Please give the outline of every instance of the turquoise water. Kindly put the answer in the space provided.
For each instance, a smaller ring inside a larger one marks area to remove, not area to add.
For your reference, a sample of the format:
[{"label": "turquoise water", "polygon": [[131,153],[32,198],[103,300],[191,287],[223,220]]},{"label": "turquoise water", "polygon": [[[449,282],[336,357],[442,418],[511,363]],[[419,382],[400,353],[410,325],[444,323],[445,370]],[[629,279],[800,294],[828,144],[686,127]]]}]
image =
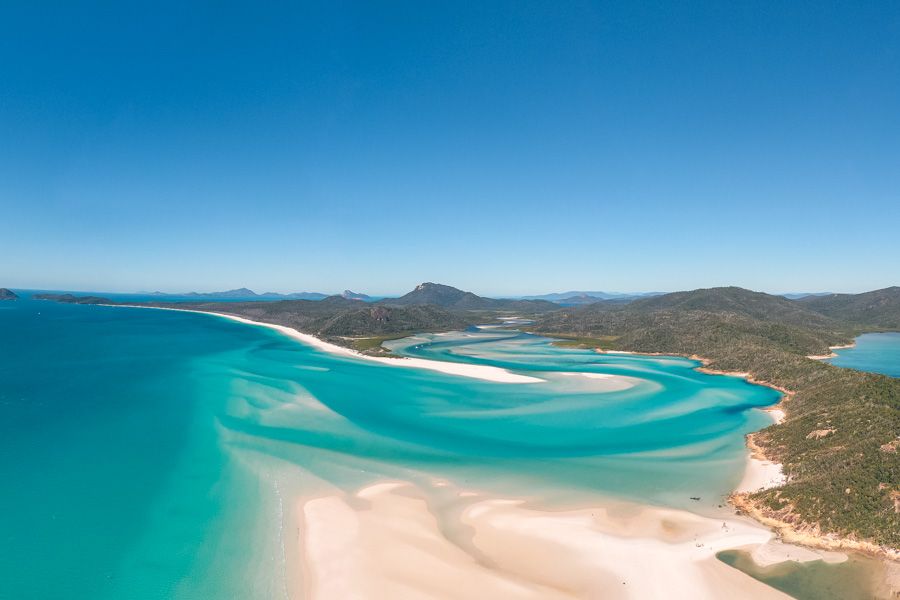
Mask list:
[{"label": "turquoise water", "polygon": [[880,373],[894,377],[900,377],[900,333],[896,332],[880,333],[865,334],[856,338],[854,347],[835,350],[836,356],[828,361],[836,366]]},{"label": "turquoise water", "polygon": [[[516,332],[485,330],[411,338],[393,343],[395,351],[408,355],[498,366],[545,381],[526,384],[496,383],[324,353],[269,330],[207,315],[154,310],[56,304],[25,299],[0,304],[0,531],[0,596],[15,598],[286,598],[284,533],[293,499],[323,486],[351,490],[387,476],[427,484],[434,476],[501,495],[526,496],[544,504],[569,504],[603,495],[700,510],[714,506],[741,478],[745,456],[743,434],[769,424],[768,417],[753,409],[777,402],[777,392],[736,378],[698,373],[695,362],[679,358],[600,354],[551,346],[549,340]],[[589,378],[579,373],[612,374],[616,379]]]}]

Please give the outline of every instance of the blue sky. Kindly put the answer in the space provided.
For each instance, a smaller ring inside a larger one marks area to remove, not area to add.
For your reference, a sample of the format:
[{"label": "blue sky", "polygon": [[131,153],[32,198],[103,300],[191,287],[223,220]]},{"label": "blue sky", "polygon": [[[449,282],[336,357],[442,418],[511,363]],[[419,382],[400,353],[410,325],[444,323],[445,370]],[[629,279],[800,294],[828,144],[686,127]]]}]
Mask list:
[{"label": "blue sky", "polygon": [[861,291],[900,283],[900,3],[757,3],[424,2],[218,3],[35,2],[3,3],[0,15],[0,286],[89,290],[208,290],[247,286],[260,291],[359,290],[378,295],[402,292],[422,281],[439,281],[486,294],[520,294],[575,289],[649,291],[733,284],[768,291]]}]

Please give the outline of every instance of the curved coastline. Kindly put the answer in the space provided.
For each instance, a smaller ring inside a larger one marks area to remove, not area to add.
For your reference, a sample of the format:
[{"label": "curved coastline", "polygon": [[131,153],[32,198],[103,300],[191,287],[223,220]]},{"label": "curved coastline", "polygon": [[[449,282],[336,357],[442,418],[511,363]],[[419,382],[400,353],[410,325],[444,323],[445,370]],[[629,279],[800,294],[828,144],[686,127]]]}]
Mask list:
[{"label": "curved coastline", "polygon": [[829,346],[829,353],[822,355],[808,355],[807,358],[815,360],[826,360],[837,357],[838,355],[835,351],[836,350],[854,348],[856,345],[855,341],[849,344]]},{"label": "curved coastline", "polygon": [[[836,536],[800,527],[754,501],[750,496],[755,492],[779,486],[787,480],[783,473],[783,466],[767,456],[764,448],[755,443],[756,431],[745,436],[748,453],[748,466],[741,484],[728,497],[728,502],[741,514],[746,515],[772,531],[784,542],[820,550],[833,551],[848,550],[900,563],[900,552],[870,542]],[[647,353],[628,351],[606,351],[596,347],[597,353],[630,354],[652,356],[680,356],[701,362],[696,370],[709,374],[739,377],[753,384],[769,387],[783,393],[783,400],[762,410],[772,416],[775,425],[782,423],[788,415],[783,404],[796,392],[766,381],[755,379],[750,373],[715,370],[708,367],[712,360],[696,355],[680,355],[669,353]],[[838,356],[833,352],[829,355],[805,357],[814,360],[823,360]],[[832,350],[855,347],[855,343],[828,347]],[[755,488],[755,482],[765,482],[760,486]]]},{"label": "curved coastline", "polygon": [[384,357],[370,356],[349,348],[330,343],[312,335],[303,333],[293,328],[281,325],[248,319],[240,316],[217,312],[154,306],[130,305],[109,305],[105,304],[101,306],[166,310],[216,316],[245,324],[259,326],[275,330],[291,338],[318,349],[331,353],[396,366],[432,370],[454,375],[501,383],[541,383],[545,380],[535,377],[517,374],[501,368],[487,365],[477,365],[404,357]]},{"label": "curved coastline", "polygon": [[[535,377],[516,374],[500,367],[405,357],[381,357],[371,356],[323,340],[313,335],[303,333],[291,327],[254,320],[226,313],[164,307],[133,305],[103,305],[117,307],[146,308],[211,315],[241,323],[269,328],[315,348],[331,353],[380,363],[388,365],[427,369],[454,375],[504,383],[539,383],[545,380]],[[785,481],[782,465],[768,458],[761,447],[755,444],[751,433],[746,436],[747,462],[743,478],[729,498],[754,492],[778,486]],[[748,373],[722,371],[708,368],[710,360],[697,355],[683,356],[702,363],[694,369],[705,374],[730,376],[744,379],[752,384],[769,387],[783,394],[783,398],[778,403],[758,410],[768,413],[776,426],[786,418],[786,412],[781,404],[794,393],[771,383],[755,379]],[[647,356],[676,356],[669,353],[644,353],[624,351],[607,351],[597,348],[597,353],[622,354],[631,354]]]},{"label": "curved coastline", "polygon": [[[808,536],[792,536],[769,518],[755,512],[748,504],[750,494],[765,488],[776,487],[783,481],[780,465],[766,459],[764,454],[752,441],[752,433],[747,436],[748,455],[745,475],[741,483],[728,498],[730,503],[744,519],[722,523],[724,530],[713,539],[708,537],[703,543],[712,542],[707,550],[721,550],[753,546],[779,554],[771,548],[777,536],[787,542],[815,548],[833,550],[838,549],[861,550],[872,554],[870,549],[854,544],[817,543]],[[331,353],[389,365],[428,369],[454,375],[504,383],[537,383],[545,380],[514,373],[502,368],[488,365],[475,365],[416,358],[394,358],[369,356],[285,326],[257,321],[230,314],[177,308],[128,305],[110,305],[119,307],[150,308],[212,315],[245,324],[266,327],[312,347]],[[529,529],[528,521],[535,522],[536,514],[526,514],[525,508],[517,508],[521,500],[483,497],[482,507],[494,509],[497,519],[515,529]],[[695,369],[703,373],[740,377],[754,384],[768,386],[785,395],[777,404],[760,410],[769,413],[776,425],[784,419],[785,414],[781,404],[792,392],[766,382],[755,380],[746,373],[718,371],[707,367],[710,361],[698,356],[687,356],[701,363]],[[573,522],[563,522],[555,518],[557,511],[534,510],[529,513],[539,513],[549,519],[548,528],[541,534],[545,544],[549,539],[568,536],[566,529],[583,520],[580,516],[572,515]],[[734,531],[733,523],[742,523],[745,528],[749,521],[758,532],[748,536],[727,536],[729,529]],[[705,586],[704,578],[699,576],[691,583],[692,594],[685,587],[680,597],[699,597],[694,593]],[[686,545],[684,550],[675,552],[671,560],[683,560],[690,550]],[[300,555],[308,557],[311,550],[302,538],[297,540],[300,548],[306,548]],[[498,535],[493,523],[485,523],[487,535]],[[703,552],[708,563],[718,563],[712,551]],[[660,543],[652,534],[644,538],[647,544]],[[676,356],[671,353],[645,353],[651,356]],[[459,492],[460,497],[477,495],[473,492]],[[371,491],[360,490],[360,497],[372,495]],[[305,563],[303,570],[308,573],[314,566]],[[596,532],[584,531],[583,536],[596,536]],[[632,543],[618,537],[618,543]],[[646,505],[647,510],[658,510],[651,505]],[[588,542],[586,537],[574,545]],[[688,516],[694,513],[679,510]],[[419,541],[426,546],[432,542]],[[693,561],[699,558],[695,551]],[[300,504],[300,514],[305,512]],[[622,565],[614,565],[614,571]],[[790,560],[782,556],[781,560]]]}]

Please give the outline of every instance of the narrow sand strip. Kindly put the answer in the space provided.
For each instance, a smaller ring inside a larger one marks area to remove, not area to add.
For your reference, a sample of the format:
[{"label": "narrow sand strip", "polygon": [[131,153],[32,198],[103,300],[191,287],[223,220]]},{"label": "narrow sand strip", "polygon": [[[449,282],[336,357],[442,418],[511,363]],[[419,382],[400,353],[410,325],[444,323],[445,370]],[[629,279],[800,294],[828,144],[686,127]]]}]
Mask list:
[{"label": "narrow sand strip", "polygon": [[366,355],[351,349],[326,342],[312,335],[302,333],[290,327],[251,320],[244,317],[222,313],[165,307],[126,305],[104,305],[110,306],[166,310],[211,315],[247,324],[265,327],[278,331],[287,336],[324,351],[394,366],[418,368],[442,372],[447,374],[503,383],[540,383],[546,380],[531,376],[516,374],[501,368],[487,365],[474,365],[405,357],[399,358],[378,357]]},{"label": "narrow sand strip", "polygon": [[[750,493],[783,485],[787,481],[782,464],[756,457],[752,443],[748,441],[750,448],[743,478],[735,490],[736,493]],[[784,409],[768,408],[762,410],[772,418],[775,424],[781,423],[785,417]]]},{"label": "narrow sand strip", "polygon": [[844,345],[829,346],[829,353],[822,355],[808,355],[807,358],[815,360],[825,360],[837,357],[838,355],[834,350],[853,348],[856,345],[854,341],[853,343]]},{"label": "narrow sand strip", "polygon": [[766,412],[773,418],[775,424],[779,424],[783,422],[786,417],[786,413],[783,409],[775,408],[769,408],[762,409]]},{"label": "narrow sand strip", "polygon": [[490,498],[460,491],[455,508],[440,502],[443,519],[431,511],[420,489],[401,482],[385,482],[366,487],[349,500],[336,495],[301,502],[298,508],[307,597],[313,599],[378,598],[407,599],[432,598],[552,599],[596,598],[743,599],[762,600],[786,599],[785,595],[716,560],[715,553],[723,549],[767,544],[773,533],[750,521],[731,518],[723,521],[676,510],[622,503],[579,510],[548,511],[525,508],[520,501]]},{"label": "narrow sand strip", "polygon": [[751,493],[783,485],[786,481],[786,477],[783,472],[783,468],[781,464],[748,456],[744,475],[740,483],[734,491],[737,493]]}]

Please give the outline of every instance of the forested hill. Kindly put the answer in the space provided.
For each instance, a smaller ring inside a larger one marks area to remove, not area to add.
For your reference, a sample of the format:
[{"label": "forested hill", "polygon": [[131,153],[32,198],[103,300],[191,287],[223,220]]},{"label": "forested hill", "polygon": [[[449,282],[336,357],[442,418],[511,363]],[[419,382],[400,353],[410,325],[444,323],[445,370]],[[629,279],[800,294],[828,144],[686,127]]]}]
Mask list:
[{"label": "forested hill", "polygon": [[402,307],[366,304],[358,300],[348,299],[338,296],[332,296],[320,301],[290,300],[269,302],[189,303],[179,303],[173,307],[237,315],[253,320],[287,326],[345,346],[354,346],[352,338],[406,335],[423,331],[441,331],[466,328],[473,322],[461,315],[433,305],[409,306]]},{"label": "forested hill", "polygon": [[699,356],[708,359],[710,367],[726,371],[749,372],[752,377],[794,392],[784,403],[788,417],[783,424],[767,428],[754,437],[769,457],[783,463],[791,481],[782,487],[753,494],[747,499],[755,509],[795,530],[868,541],[890,549],[900,549],[900,465],[896,441],[900,435],[900,379],[843,369],[808,358],[807,354],[826,354],[830,345],[849,342],[862,329],[877,328],[883,317],[877,311],[867,320],[865,310],[855,313],[855,322],[842,321],[814,310],[811,304],[734,288],[716,288],[664,295],[619,306],[592,305],[558,311],[539,318],[531,329],[549,335],[573,338],[570,343],[611,349]]},{"label": "forested hill", "polygon": [[861,325],[867,327],[900,330],[900,287],[894,286],[889,288],[858,294],[834,294],[823,296],[809,296],[797,301],[807,308],[836,319]]},{"label": "forested hill", "polygon": [[833,328],[838,326],[826,317],[803,304],[782,297],[735,287],[722,287],[672,293],[636,300],[628,305],[632,310],[649,311],[664,309],[681,310],[699,310],[720,313],[733,313],[757,319],[784,324]]},{"label": "forested hill", "polygon": [[433,305],[456,310],[502,310],[523,311],[528,313],[553,311],[559,308],[556,304],[543,300],[523,300],[487,298],[446,285],[427,282],[419,285],[412,291],[398,298],[387,298],[379,301],[380,304],[399,306],[422,305]]}]

